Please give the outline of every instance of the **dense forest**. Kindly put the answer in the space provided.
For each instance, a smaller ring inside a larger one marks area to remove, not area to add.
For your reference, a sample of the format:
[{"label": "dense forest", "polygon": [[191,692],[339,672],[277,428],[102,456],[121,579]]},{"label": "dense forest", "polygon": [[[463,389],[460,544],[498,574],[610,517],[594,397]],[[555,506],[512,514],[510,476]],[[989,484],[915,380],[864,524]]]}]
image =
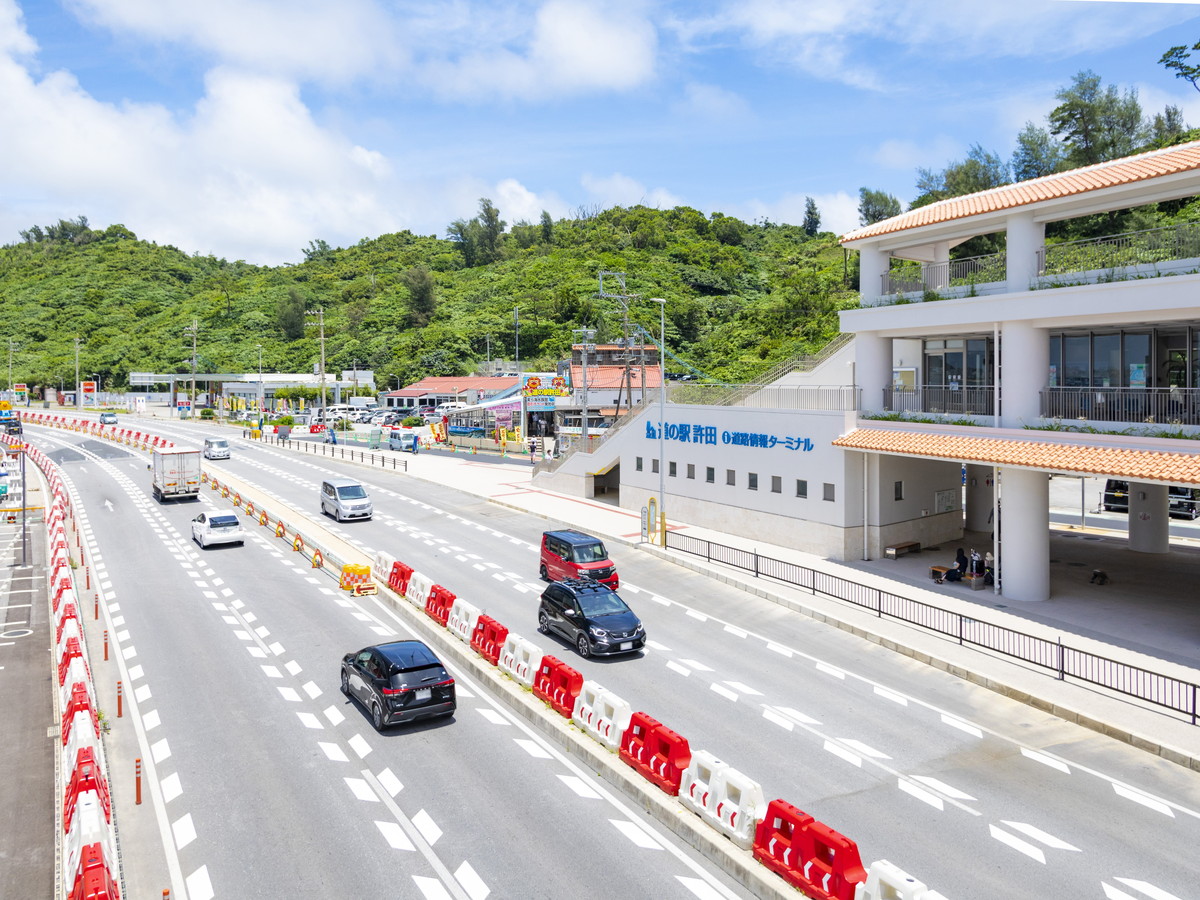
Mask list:
[{"label": "dense forest", "polygon": [[[818,350],[837,332],[837,311],[857,304],[857,263],[821,225],[818,206],[809,198],[803,224],[748,223],[717,213],[707,216],[692,208],[579,210],[570,218],[508,223],[486,197],[474,219],[450,222],[444,238],[402,232],[366,239],[344,249],[313,239],[299,265],[265,267],[196,255],[141,239],[120,224],[94,229],[84,216],[22,231],[19,242],[0,248],[0,335],[5,335],[13,380],[39,386],[73,386],[77,361],[82,376],[99,375],[105,390],[126,387],[130,371],[185,373],[192,367],[193,328],[199,372],[311,371],[320,355],[317,310],[323,311],[327,371],[372,369],[380,387],[393,387],[430,375],[465,375],[479,369],[486,358],[512,360],[518,348],[523,370],[550,369],[569,353],[574,328],[595,327],[600,343],[622,337],[626,306],[630,325],[658,336],[660,307],[649,298],[664,297],[669,370],[723,382],[748,381],[785,359]],[[1009,161],[975,144],[966,158],[938,170],[918,169],[913,206],[1198,138],[1175,107],[1145,116],[1134,91],[1104,85],[1095,73],[1083,72],[1055,95],[1059,102],[1043,126],[1028,122]],[[1050,241],[1200,220],[1200,202],[1194,199],[1067,222],[1048,231]],[[859,212],[863,225],[902,212],[900,201],[884,192],[861,188]],[[1189,58],[1197,46],[1171,48],[1159,62],[1196,86],[1200,70]],[[1003,235],[988,235],[955,248],[956,257],[984,253],[1003,248]],[[624,288],[610,275],[601,295],[599,273],[624,273]]]}]

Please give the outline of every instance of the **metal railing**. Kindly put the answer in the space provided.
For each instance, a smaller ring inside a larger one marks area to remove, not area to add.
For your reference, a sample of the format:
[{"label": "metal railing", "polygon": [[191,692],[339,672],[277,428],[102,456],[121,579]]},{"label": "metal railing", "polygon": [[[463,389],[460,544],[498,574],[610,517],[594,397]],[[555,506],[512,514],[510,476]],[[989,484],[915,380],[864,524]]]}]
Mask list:
[{"label": "metal railing", "polygon": [[1005,281],[1007,277],[1007,263],[1006,252],[915,265],[907,265],[892,269],[882,275],[882,294],[937,292],[946,288]]},{"label": "metal railing", "polygon": [[854,332],[841,332],[816,353],[802,355],[785,360],[755,379],[755,383],[739,385],[721,385],[727,391],[726,395],[717,397],[711,401],[711,405],[738,405],[763,385],[770,385],[791,373],[811,371],[854,340]]},{"label": "metal railing", "polygon": [[849,603],[883,617],[917,626],[956,641],[959,645],[970,646],[1013,658],[1047,671],[1060,680],[1072,679],[1094,685],[1188,717],[1193,725],[1197,724],[1199,685],[1065,645],[1060,640],[1050,640],[1000,626],[787,561],[762,556],[754,552],[668,531],[666,547],[750,572],[756,577],[771,578],[823,596]]},{"label": "metal railing", "polygon": [[883,389],[884,410],[896,412],[914,412],[986,416],[994,416],[994,389],[990,386],[971,386],[956,388],[941,386],[931,386],[905,389],[887,387]]},{"label": "metal railing", "polygon": [[1162,228],[1047,245],[1038,250],[1038,269],[1040,275],[1059,275],[1098,270],[1110,270],[1200,257],[1200,223],[1191,222]]},{"label": "metal railing", "polygon": [[1040,392],[1040,411],[1042,416],[1049,419],[1140,423],[1163,425],[1200,425],[1200,388],[1114,388],[1080,387],[1049,387]]},{"label": "metal railing", "polygon": [[[385,469],[389,468],[407,472],[408,461],[396,455],[359,450],[346,446],[279,438],[272,435],[264,435],[256,440],[263,443],[274,444],[290,450],[299,449],[303,452],[319,453],[324,456],[367,464]],[[248,436],[246,432],[242,436]]]}]

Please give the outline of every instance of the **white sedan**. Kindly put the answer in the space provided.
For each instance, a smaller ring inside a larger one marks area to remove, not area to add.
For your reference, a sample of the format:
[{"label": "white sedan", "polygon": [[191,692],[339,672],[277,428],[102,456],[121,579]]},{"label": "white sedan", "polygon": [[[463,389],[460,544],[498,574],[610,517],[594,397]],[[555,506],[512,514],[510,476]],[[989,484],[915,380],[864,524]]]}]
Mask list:
[{"label": "white sedan", "polygon": [[202,514],[192,520],[192,537],[203,549],[213,544],[231,543],[244,544],[245,534],[237,514],[224,513]]}]

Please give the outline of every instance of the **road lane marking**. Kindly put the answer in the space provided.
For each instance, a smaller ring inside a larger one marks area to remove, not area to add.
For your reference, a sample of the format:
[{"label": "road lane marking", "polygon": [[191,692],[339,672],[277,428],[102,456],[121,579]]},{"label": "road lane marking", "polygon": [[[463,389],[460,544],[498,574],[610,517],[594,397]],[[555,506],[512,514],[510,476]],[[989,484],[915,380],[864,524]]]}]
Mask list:
[{"label": "road lane marking", "polygon": [[416,847],[408,838],[399,824],[391,821],[382,821],[376,820],[375,823],[389,845],[394,849],[408,851],[415,851]]},{"label": "road lane marking", "polygon": [[1081,852],[1080,849],[1032,825],[1026,823],[1010,821],[1002,821],[1002,824],[1035,840],[1050,848],[1076,852]]},{"label": "road lane marking", "polygon": [[183,816],[172,824],[172,830],[177,850],[181,850],[193,841],[197,837],[191,815],[189,812]]},{"label": "road lane marking", "polygon": [[354,794],[356,798],[365,802],[379,802],[380,799],[365,779],[345,777],[344,780]]},{"label": "road lane marking", "polygon": [[898,786],[900,790],[929,805],[941,811],[944,811],[944,804],[941,798],[917,785],[902,777],[898,779]]},{"label": "road lane marking", "polygon": [[1046,861],[1043,850],[1004,831],[993,824],[989,824],[990,833],[993,838],[1044,865]]},{"label": "road lane marking", "polygon": [[1022,746],[1021,751],[1022,755],[1029,759],[1060,771],[1066,774],[1070,774],[1070,769],[1064,762]]},{"label": "road lane marking", "polygon": [[587,799],[601,799],[600,794],[584,781],[573,775],[558,774],[557,777],[570,789],[579,797]]},{"label": "road lane marking", "polygon": [[1167,816],[1174,818],[1174,813],[1170,806],[1159,800],[1141,792],[1121,784],[1114,783],[1113,787],[1116,794]]}]

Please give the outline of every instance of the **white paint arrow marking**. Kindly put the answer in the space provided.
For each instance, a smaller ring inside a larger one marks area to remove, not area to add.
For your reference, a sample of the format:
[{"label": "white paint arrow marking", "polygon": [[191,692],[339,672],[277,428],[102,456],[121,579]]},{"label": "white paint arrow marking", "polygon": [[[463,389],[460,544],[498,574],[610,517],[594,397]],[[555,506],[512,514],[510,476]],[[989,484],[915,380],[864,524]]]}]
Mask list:
[{"label": "white paint arrow marking", "polygon": [[1124,878],[1117,878],[1116,880],[1125,885],[1139,891],[1154,900],[1181,900],[1177,896],[1143,881]]},{"label": "white paint arrow marking", "polygon": [[106,499],[103,504],[106,509],[111,512],[115,508],[111,500]]}]

